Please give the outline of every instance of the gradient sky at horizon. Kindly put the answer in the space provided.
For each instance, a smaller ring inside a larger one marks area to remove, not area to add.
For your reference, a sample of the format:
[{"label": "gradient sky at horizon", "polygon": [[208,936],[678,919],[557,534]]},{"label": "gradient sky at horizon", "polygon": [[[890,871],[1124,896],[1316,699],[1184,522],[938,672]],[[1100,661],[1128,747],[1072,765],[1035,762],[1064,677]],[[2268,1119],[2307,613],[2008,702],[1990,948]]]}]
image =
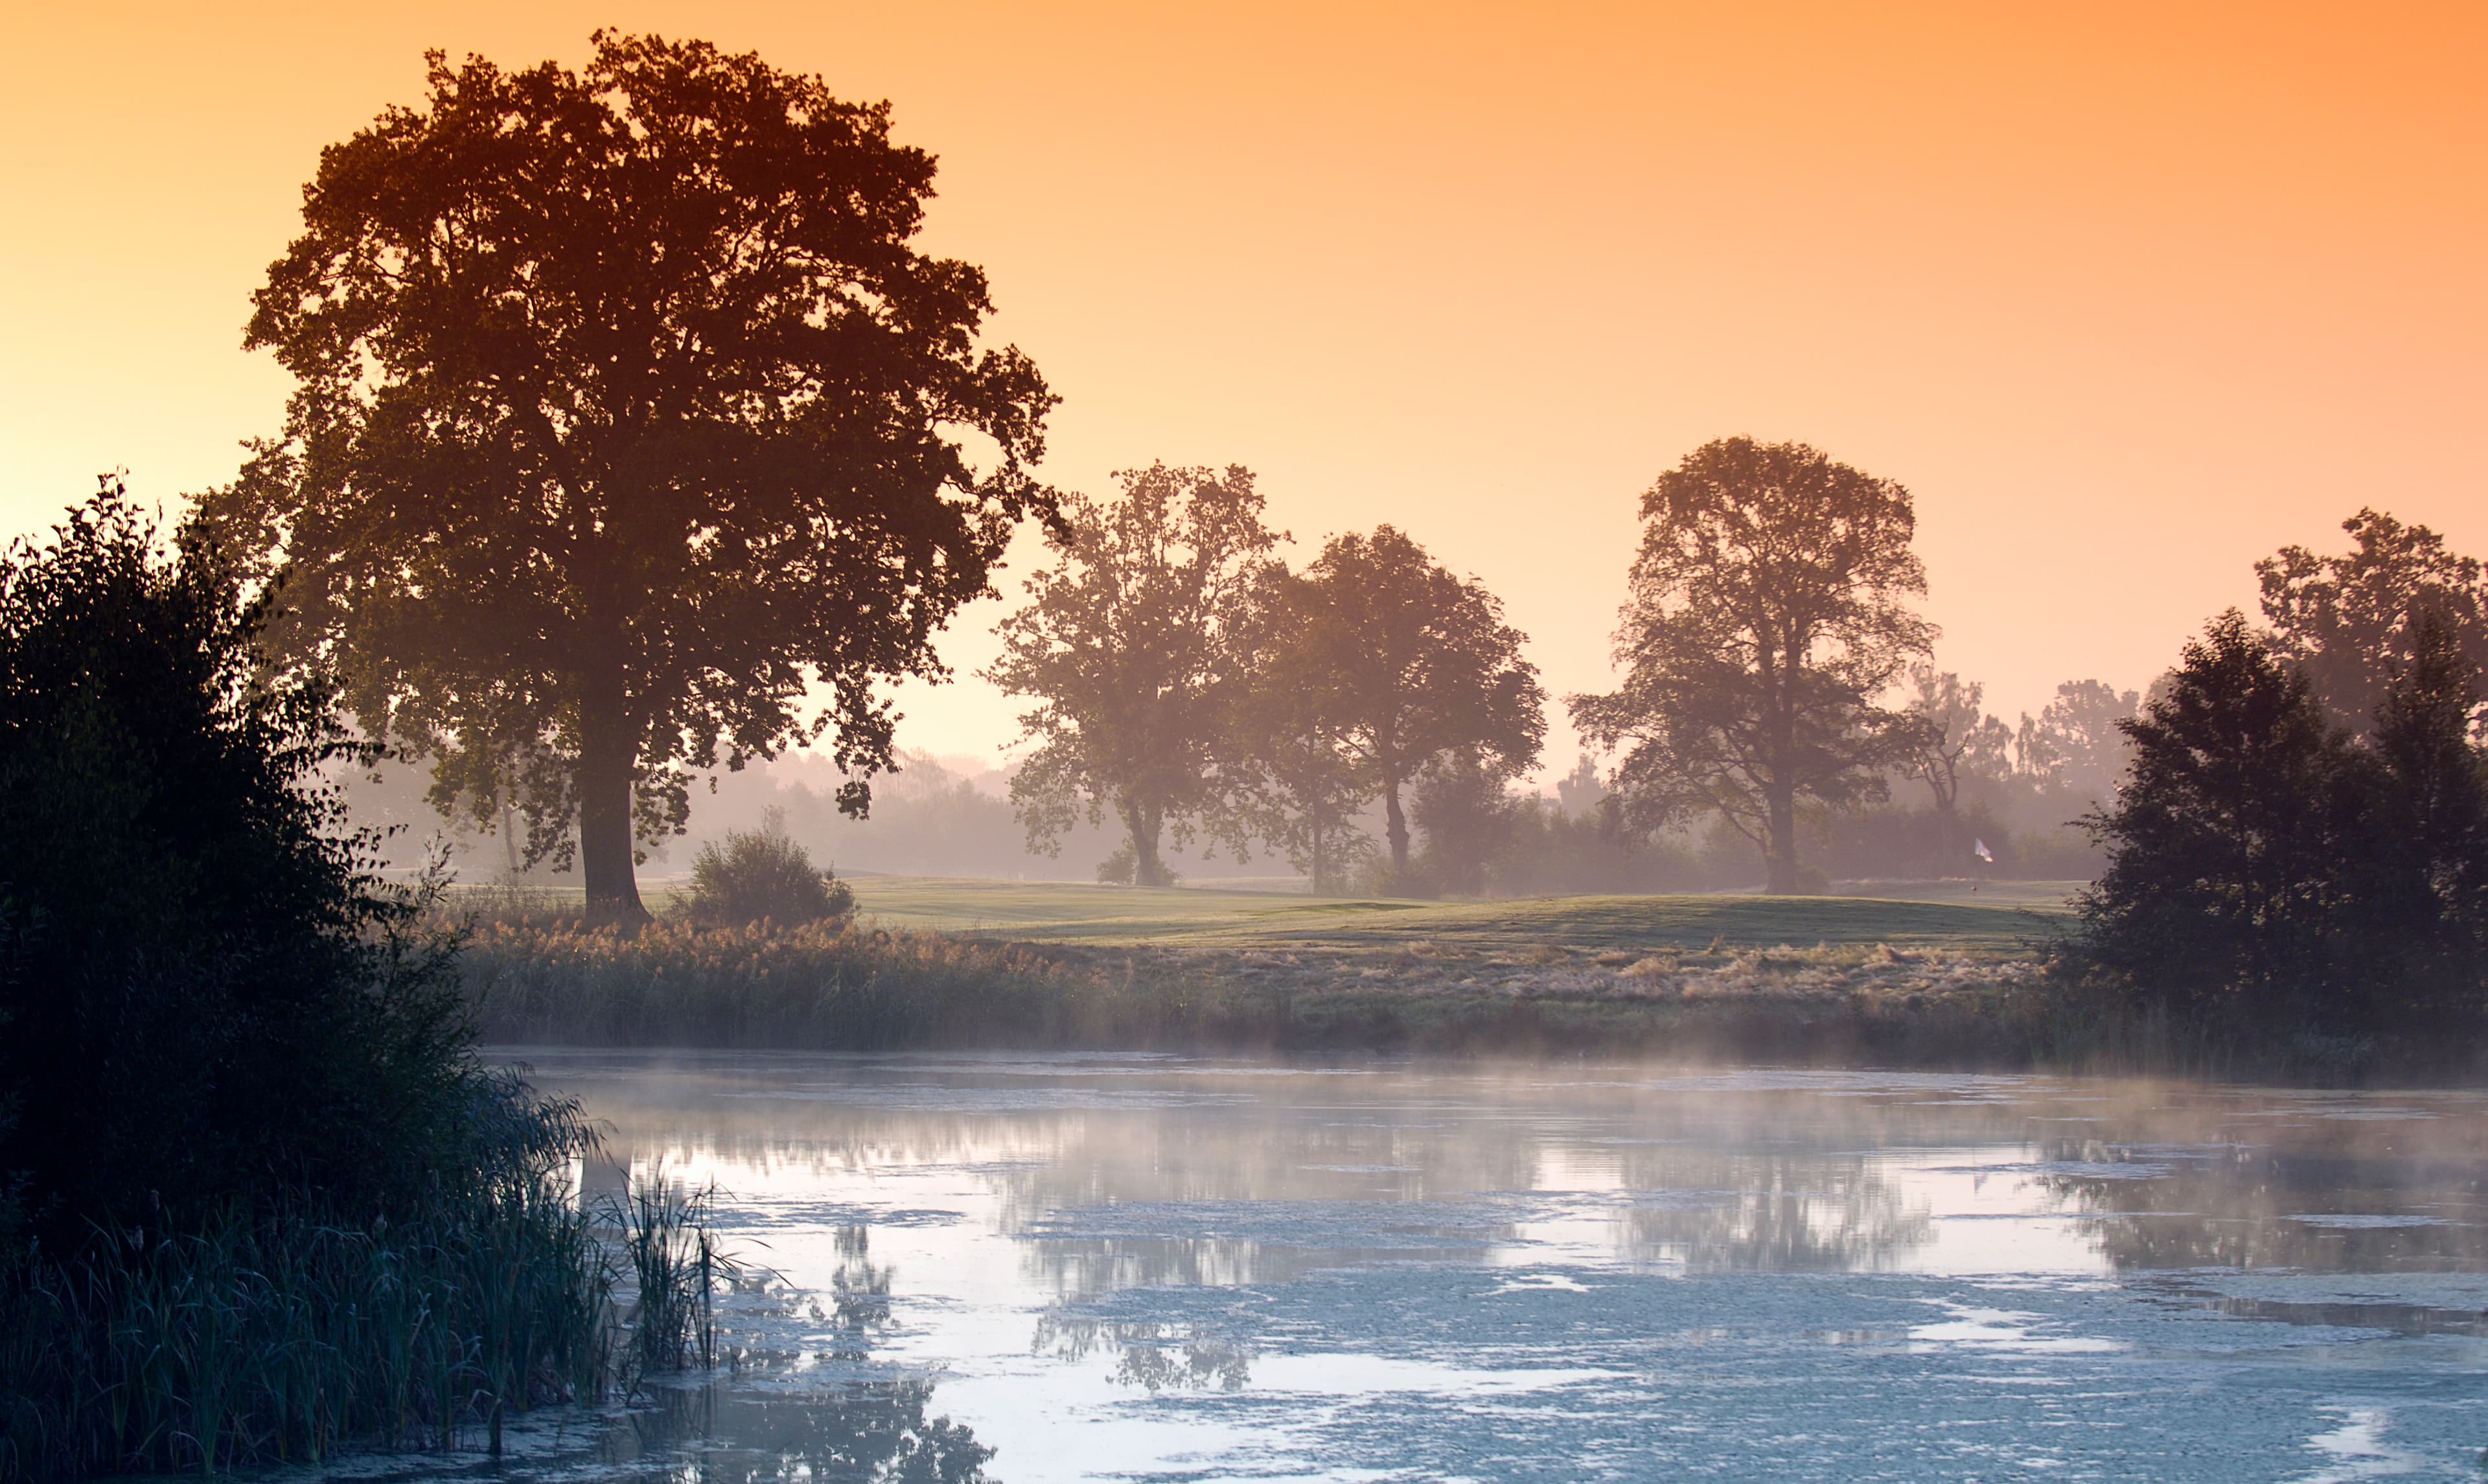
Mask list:
[{"label": "gradient sky at horizon", "polygon": [[[278,429],[287,378],[239,344],[247,296],[290,238],[319,149],[421,94],[424,49],[578,63],[596,25],[704,38],[893,105],[898,135],[942,158],[928,244],[988,269],[1001,306],[993,332],[1032,352],[1061,397],[1045,471],[1058,485],[1104,493],[1110,470],[1149,462],[1248,464],[1305,552],[1333,531],[1391,520],[1502,596],[1555,694],[1601,687],[1642,489],[1693,446],[1725,434],[1801,439],[1915,491],[1941,665],[1981,681],[2007,720],[2078,676],[2141,687],[2214,611],[2253,602],[2252,561],[2290,542],[2338,549],[2342,517],[2372,504],[2488,555],[2488,6],[1801,4],[1609,6],[575,4],[20,8],[1,66],[0,530],[39,531],[110,467],[162,502],[231,477],[242,438]],[[963,684],[905,695],[907,745],[985,754],[1011,736],[1013,705],[975,680],[999,603],[964,613],[945,646]],[[1560,773],[1573,755],[1558,712],[1547,763]]]}]

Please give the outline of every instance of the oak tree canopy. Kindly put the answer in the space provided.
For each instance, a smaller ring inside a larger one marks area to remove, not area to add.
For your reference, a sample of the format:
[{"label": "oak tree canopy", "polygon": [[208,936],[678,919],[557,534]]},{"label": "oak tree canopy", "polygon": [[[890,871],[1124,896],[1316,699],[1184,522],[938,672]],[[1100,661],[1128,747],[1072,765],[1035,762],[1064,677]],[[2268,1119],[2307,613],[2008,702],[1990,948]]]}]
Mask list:
[{"label": "oak tree canopy", "polygon": [[[916,249],[935,160],[891,139],[888,105],[841,102],[818,80],[704,44],[600,32],[584,69],[431,60],[429,96],[327,149],[304,196],[302,235],[270,269],[246,334],[298,378],[283,437],[261,444],[238,482],[202,499],[205,519],[285,574],[279,641],[335,665],[361,728],[435,761],[435,799],[491,825],[513,800],[527,824],[529,858],[568,863],[575,843],[593,916],[636,919],[636,845],[681,827],[689,772],[832,735],[835,761],[859,778],[891,763],[893,718],[876,682],[943,673],[930,639],[962,603],[982,593],[1016,519],[1051,512],[1051,496],[1031,475],[1052,397],[1025,355],[977,344],[991,302],[980,269]],[[853,813],[869,801],[860,781],[840,800]]]},{"label": "oak tree canopy", "polygon": [[1626,678],[1616,692],[1571,698],[1574,722],[1597,747],[1622,750],[1609,807],[1634,830],[1675,826],[1713,812],[1761,848],[1769,891],[1799,890],[1795,811],[1808,798],[1836,806],[1878,793],[1883,770],[1907,764],[1917,728],[1905,714],[1883,709],[1877,700],[1931,644],[1936,631],[1908,603],[1925,593],[1925,569],[1910,547],[1915,519],[1907,489],[1837,462],[1809,446],[1732,437],[1702,446],[1656,481],[1641,502],[1645,530],[1615,648]]}]

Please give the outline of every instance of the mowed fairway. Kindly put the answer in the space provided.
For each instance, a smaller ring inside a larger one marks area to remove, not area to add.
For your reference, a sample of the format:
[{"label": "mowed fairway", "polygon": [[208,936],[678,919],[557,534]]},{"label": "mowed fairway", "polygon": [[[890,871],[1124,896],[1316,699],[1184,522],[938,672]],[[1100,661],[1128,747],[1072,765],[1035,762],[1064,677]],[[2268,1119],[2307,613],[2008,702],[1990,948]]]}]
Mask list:
[{"label": "mowed fairway", "polygon": [[1452,904],[1325,899],[1250,891],[1185,888],[1156,889],[972,880],[869,877],[850,880],[862,916],[891,927],[924,928],[1022,940],[1236,949],[1390,949],[1416,942],[1506,952],[1548,945],[1590,950],[1631,950],[1874,944],[2008,954],[2028,950],[2064,925],[2071,882],[2013,883],[1985,902],[1851,896],[1774,898],[1748,895],[1596,896]]}]

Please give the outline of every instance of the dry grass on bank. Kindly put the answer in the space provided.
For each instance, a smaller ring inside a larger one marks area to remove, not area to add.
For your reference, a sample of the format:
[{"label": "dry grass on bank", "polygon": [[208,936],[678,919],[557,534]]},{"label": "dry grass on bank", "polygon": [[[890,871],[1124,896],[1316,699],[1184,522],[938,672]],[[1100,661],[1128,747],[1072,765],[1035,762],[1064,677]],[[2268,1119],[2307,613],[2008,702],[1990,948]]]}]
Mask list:
[{"label": "dry grass on bank", "polygon": [[1907,1065],[2173,1064],[2147,1027],[2078,1003],[2049,986],[2032,953],[1852,942],[1802,947],[1708,943],[1643,948],[1537,941],[1524,948],[1453,935],[1376,943],[1266,941],[1232,947],[1163,943],[1022,942],[862,925],[718,929],[661,923],[635,937],[523,921],[479,924],[465,957],[467,985],[490,1040],[510,1044],[851,1050],[1051,1048],[1261,1051],[1413,1050],[1462,1053],[1622,1053]]}]

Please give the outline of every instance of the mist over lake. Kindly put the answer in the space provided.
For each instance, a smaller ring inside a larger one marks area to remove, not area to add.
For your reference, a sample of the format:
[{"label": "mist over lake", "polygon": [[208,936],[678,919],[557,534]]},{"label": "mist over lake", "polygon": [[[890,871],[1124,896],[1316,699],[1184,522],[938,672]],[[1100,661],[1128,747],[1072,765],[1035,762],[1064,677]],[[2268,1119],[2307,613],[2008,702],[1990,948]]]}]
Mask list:
[{"label": "mist over lake", "polygon": [[[638,1411],[537,1436],[510,1468],[524,1476],[604,1479],[1790,1478],[2325,1479],[2470,1476],[2488,1430],[2488,1218],[2476,1161],[2488,1096],[2261,1089],[2040,1077],[1432,1063],[1296,1064],[1134,1055],[624,1055],[529,1051],[537,1078],[610,1121],[609,1162],[586,1169],[590,1188],[633,1175],[719,1190],[718,1234],[755,1277],[723,1304],[737,1369],[656,1386]],[[466,1468],[394,1459],[395,1477]]]}]

